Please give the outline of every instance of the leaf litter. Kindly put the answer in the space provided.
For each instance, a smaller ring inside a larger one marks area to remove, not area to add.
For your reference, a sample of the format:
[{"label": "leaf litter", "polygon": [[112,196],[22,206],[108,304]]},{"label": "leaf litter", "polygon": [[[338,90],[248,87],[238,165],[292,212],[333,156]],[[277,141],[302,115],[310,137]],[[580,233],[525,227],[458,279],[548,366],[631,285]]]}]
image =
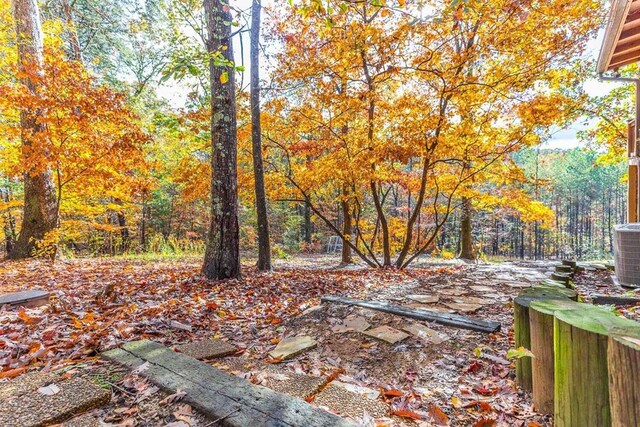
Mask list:
[{"label": "leaf litter", "polygon": [[[255,362],[253,367],[234,367],[231,371],[258,384],[271,376],[284,378],[288,372],[335,379],[349,390],[389,404],[390,416],[376,419],[366,415],[356,420],[365,426],[438,425],[464,426],[473,425],[520,426],[548,425],[549,420],[533,412],[529,398],[514,386],[513,363],[505,360],[507,350],[513,347],[511,308],[501,300],[488,300],[479,317],[502,322],[504,331],[492,335],[421,323],[448,340],[433,342],[413,335],[392,345],[365,336],[350,321],[358,317],[358,324],[385,325],[401,330],[408,319],[358,308],[334,305],[319,306],[320,297],[327,294],[411,303],[409,295],[437,295],[425,308],[440,308],[465,298],[456,287],[472,298],[490,299],[468,285],[490,285],[497,295],[513,297],[518,291],[474,266],[425,266],[405,271],[389,269],[328,269],[311,262],[303,266],[292,260],[269,275],[245,267],[243,279],[209,283],[199,275],[199,259],[175,262],[147,262],[116,259],[77,259],[51,264],[42,260],[0,263],[0,288],[5,292],[40,288],[52,293],[50,306],[19,310],[0,309],[0,378],[17,376],[28,370],[67,371],[66,375],[100,372],[114,392],[111,406],[100,413],[103,420],[124,425],[153,425],[143,420],[159,420],[168,425],[198,424],[198,414],[182,402],[181,391],[167,397],[135,372],[118,379],[108,379],[116,368],[98,358],[99,353],[135,339],[151,339],[169,346],[211,338],[226,339],[239,349],[239,357],[229,357],[216,365],[235,358]],[[305,334],[318,340],[318,347],[289,361],[271,360],[285,371],[265,375],[268,354],[282,338]],[[337,334],[331,328],[336,325],[347,326]]]}]

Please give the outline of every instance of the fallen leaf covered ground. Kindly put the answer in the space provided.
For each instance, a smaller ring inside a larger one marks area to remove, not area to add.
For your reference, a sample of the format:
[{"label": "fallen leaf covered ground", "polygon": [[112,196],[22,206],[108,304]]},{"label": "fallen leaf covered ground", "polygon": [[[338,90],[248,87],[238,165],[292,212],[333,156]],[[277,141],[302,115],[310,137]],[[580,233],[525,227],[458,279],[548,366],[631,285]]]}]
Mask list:
[{"label": "fallen leaf covered ground", "polygon": [[[118,259],[74,259],[51,263],[43,261],[4,262],[0,264],[0,293],[29,289],[43,289],[52,292],[51,306],[38,309],[0,310],[0,378],[10,378],[29,370],[85,372],[102,379],[114,392],[111,406],[101,411],[101,419],[126,425],[155,425],[159,424],[197,425],[199,418],[176,397],[173,402],[139,376],[118,372],[99,358],[99,353],[130,340],[148,338],[169,346],[209,338],[226,339],[240,349],[235,357],[256,362],[253,368],[239,369],[217,364],[250,380],[268,386],[269,377],[259,369],[271,361],[267,353],[284,337],[301,334],[312,335],[318,342],[317,348],[278,366],[284,372],[330,377],[367,396],[388,403],[392,412],[387,418],[358,417],[363,425],[546,426],[550,420],[532,411],[530,399],[515,386],[513,366],[505,354],[513,347],[510,299],[523,287],[543,276],[544,264],[492,266],[426,265],[406,271],[360,268],[334,269],[335,258],[313,257],[282,262],[273,273],[259,273],[251,267],[244,268],[242,281],[209,282],[199,275],[199,259],[172,261],[142,261]],[[440,300],[429,307],[446,311],[464,302],[482,307],[468,316],[499,321],[503,330],[491,335],[432,324],[426,325],[439,335],[437,342],[428,342],[413,336],[391,346],[357,332],[336,333],[332,328],[348,316],[362,316],[373,326],[387,325],[399,329],[407,325],[408,319],[363,309],[332,304],[319,305],[320,297],[329,294],[408,303],[408,294],[438,295]]]}]

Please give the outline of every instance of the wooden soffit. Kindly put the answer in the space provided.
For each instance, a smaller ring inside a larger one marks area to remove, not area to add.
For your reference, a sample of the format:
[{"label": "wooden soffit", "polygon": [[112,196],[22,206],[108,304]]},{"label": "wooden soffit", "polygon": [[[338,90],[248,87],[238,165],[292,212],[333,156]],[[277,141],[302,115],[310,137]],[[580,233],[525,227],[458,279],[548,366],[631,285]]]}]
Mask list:
[{"label": "wooden soffit", "polygon": [[602,47],[598,58],[597,69],[598,73],[602,73],[630,64],[640,61],[640,0],[613,0],[608,22],[606,28]]}]

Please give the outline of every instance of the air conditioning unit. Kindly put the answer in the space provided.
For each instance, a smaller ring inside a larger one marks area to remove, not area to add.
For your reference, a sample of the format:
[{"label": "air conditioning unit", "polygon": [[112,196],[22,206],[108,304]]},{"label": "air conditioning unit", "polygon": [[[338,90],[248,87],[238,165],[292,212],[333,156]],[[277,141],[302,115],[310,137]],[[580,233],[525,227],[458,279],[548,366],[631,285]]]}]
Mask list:
[{"label": "air conditioning unit", "polygon": [[614,245],[615,271],[618,282],[623,286],[635,288],[640,287],[640,223],[621,224],[614,226]]}]

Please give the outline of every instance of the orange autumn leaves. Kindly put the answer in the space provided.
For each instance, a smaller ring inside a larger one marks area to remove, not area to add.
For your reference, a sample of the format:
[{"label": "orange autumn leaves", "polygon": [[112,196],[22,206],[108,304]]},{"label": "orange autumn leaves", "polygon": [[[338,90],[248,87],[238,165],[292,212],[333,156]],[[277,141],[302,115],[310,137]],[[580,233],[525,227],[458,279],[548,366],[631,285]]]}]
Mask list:
[{"label": "orange autumn leaves", "polygon": [[[50,23],[45,41],[43,65],[25,63],[20,71],[17,62],[4,65],[0,86],[0,120],[2,158],[0,162],[0,173],[11,179],[19,179],[24,173],[36,174],[46,170],[52,171],[58,199],[62,227],[68,237],[90,225],[97,226],[106,211],[124,209],[148,184],[146,177],[146,163],[142,146],[150,140],[139,124],[139,119],[128,106],[124,95],[113,90],[93,77],[82,63],[67,59],[55,24]],[[34,113],[40,126],[37,135],[29,135],[30,145],[21,147],[20,111]],[[20,81],[30,81],[36,92],[30,90]]]}]

